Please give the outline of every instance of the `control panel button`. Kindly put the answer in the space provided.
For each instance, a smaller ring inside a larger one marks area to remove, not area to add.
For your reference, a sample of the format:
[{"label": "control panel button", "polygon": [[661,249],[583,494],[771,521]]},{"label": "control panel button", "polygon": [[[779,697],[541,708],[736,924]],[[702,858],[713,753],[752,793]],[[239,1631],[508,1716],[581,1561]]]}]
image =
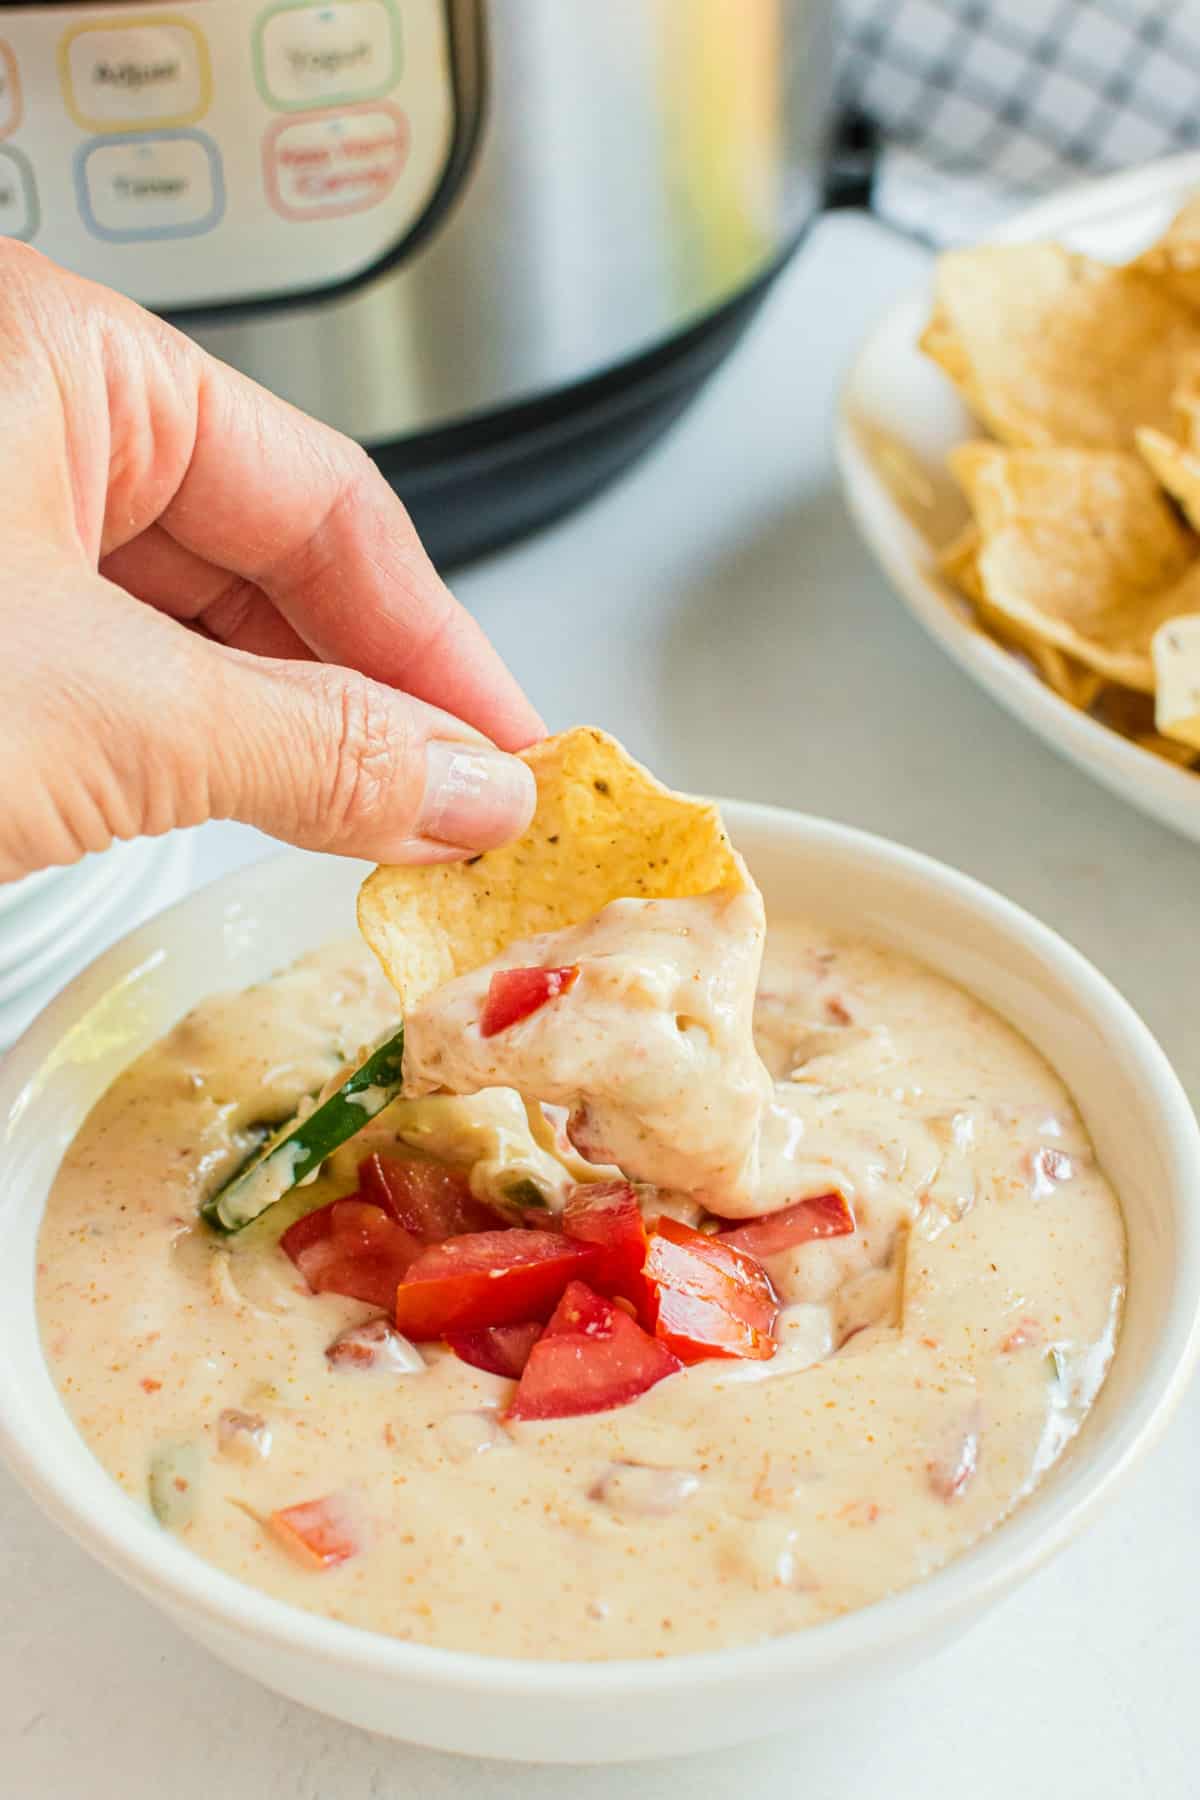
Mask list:
[{"label": "control panel button", "polygon": [[268,195],[274,208],[286,218],[297,220],[336,216],[361,211],[381,201],[394,185],[404,165],[410,143],[407,117],[393,105],[379,104],[279,122],[269,130],[264,146],[264,172]]},{"label": "control panel button", "polygon": [[255,34],[255,66],[259,87],[266,102],[279,110],[299,110],[375,98],[392,90],[399,76],[399,23],[392,0],[335,0],[327,5],[283,4],[270,9],[259,18]]},{"label": "control panel button", "polygon": [[200,118],[210,105],[212,86],[208,47],[200,30],[186,17],[154,13],[131,24],[128,13],[122,20],[102,20],[77,26],[62,39],[59,56],[60,74],[67,106],[76,123],[91,131],[115,131],[131,127],[183,126]]},{"label": "control panel button", "polygon": [[225,200],[220,159],[216,145],[201,132],[181,131],[92,140],[77,151],[76,168],[81,212],[89,229],[104,240],[123,242],[197,235],[212,229],[222,217]]},{"label": "control panel button", "polygon": [[0,138],[4,138],[15,130],[20,121],[22,108],[21,88],[15,56],[10,46],[0,39]]},{"label": "control panel button", "polygon": [[30,241],[36,233],[39,222],[36,192],[32,170],[26,158],[14,148],[0,146],[0,234],[22,241]]}]

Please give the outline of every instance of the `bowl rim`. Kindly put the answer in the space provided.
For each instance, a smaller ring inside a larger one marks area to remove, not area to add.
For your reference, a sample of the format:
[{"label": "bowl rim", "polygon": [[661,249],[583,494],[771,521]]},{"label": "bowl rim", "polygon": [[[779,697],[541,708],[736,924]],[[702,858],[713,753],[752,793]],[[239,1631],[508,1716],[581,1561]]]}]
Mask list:
[{"label": "bowl rim", "polygon": [[[1118,790],[1129,803],[1200,839],[1200,775],[1163,759],[1073,706],[967,619],[948,586],[919,557],[932,547],[889,494],[859,440],[855,416],[857,396],[872,384],[868,372],[881,347],[912,319],[918,328],[927,315],[931,297],[932,256],[924,276],[887,305],[867,332],[840,379],[832,444],[847,504],[872,554],[921,626],[953,661],[1054,749],[1069,756],[1084,772]],[[981,236],[979,243],[1011,244],[1071,234],[1108,213],[1124,213],[1168,199],[1176,190],[1200,187],[1200,150],[1080,183],[1022,210]]]},{"label": "bowl rim", "polygon": [[[1090,1521],[1166,1427],[1200,1355],[1200,1208],[1180,1209],[1175,1281],[1143,1384],[1111,1425],[1084,1478],[1026,1498],[1004,1525],[908,1588],[823,1623],[753,1644],[654,1658],[561,1661],[496,1656],[415,1644],[330,1619],[271,1597],[205,1561],[150,1523],[113,1482],[104,1518],[86,1510],[55,1480],[54,1459],[8,1412],[8,1389],[0,1383],[0,1453],[46,1512],[104,1564],[149,1598],[217,1635],[233,1633],[286,1656],[300,1655],[351,1674],[490,1698],[529,1697],[590,1701],[684,1693],[820,1672],[854,1661],[870,1662],[914,1637],[940,1637],[1053,1556]],[[1200,1129],[1182,1084],[1147,1026],[1111,982],[1058,933],[997,892],[932,857],[856,828],[775,805],[718,800],[736,842],[740,829],[774,832],[797,849],[824,849],[861,858],[877,872],[927,884],[974,912],[1021,948],[1054,965],[1093,1019],[1102,1017],[1136,1063],[1137,1079],[1160,1111],[1167,1159],[1200,1186]],[[134,951],[145,968],[165,918],[177,924],[278,875],[306,853],[286,851],[217,877],[105,950],[30,1026],[0,1069],[0,1114],[5,1113],[72,1021],[78,990],[107,963]]]}]

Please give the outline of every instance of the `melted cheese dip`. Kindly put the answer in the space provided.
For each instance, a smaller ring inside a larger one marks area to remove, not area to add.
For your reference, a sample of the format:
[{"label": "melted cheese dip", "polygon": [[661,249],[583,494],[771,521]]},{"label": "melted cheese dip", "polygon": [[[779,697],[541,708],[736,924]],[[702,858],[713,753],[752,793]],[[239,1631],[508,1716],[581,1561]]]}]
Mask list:
[{"label": "melted cheese dip", "polygon": [[[1125,1262],[1121,1215],[1066,1091],[1032,1048],[971,997],[906,958],[799,924],[771,930],[755,1012],[755,1041],[773,1083],[765,1132],[788,1165],[787,1193],[764,1194],[747,1213],[839,1187],[857,1213],[854,1235],[805,1245],[767,1260],[781,1302],[778,1355],[764,1363],[708,1362],[664,1381],[630,1407],[544,1424],[500,1424],[511,1386],[430,1345],[385,1374],[328,1363],[326,1345],[372,1309],[332,1295],[311,1296],[276,1239],[298,1214],[354,1187],[358,1159],[400,1141],[471,1166],[475,1190],[487,1196],[523,1174],[553,1197],[581,1173],[572,1149],[509,1094],[399,1101],[328,1165],[320,1180],[229,1241],[197,1222],[197,1204],[244,1158],[257,1130],[282,1120],[395,1016],[395,998],[362,945],[333,946],[249,993],[207,1002],[125,1072],[97,1105],[63,1162],[40,1235],[39,1308],[47,1360],[79,1431],[115,1480],[201,1556],[281,1600],[420,1643],[518,1656],[591,1659],[712,1649],[803,1628],[912,1584],[1007,1516],[1073,1437],[1104,1378],[1118,1328]],[[259,1522],[273,1510],[335,1492],[344,1496],[366,1547],[338,1568],[299,1566]],[[677,1194],[666,1209],[695,1217],[696,1200]]]}]

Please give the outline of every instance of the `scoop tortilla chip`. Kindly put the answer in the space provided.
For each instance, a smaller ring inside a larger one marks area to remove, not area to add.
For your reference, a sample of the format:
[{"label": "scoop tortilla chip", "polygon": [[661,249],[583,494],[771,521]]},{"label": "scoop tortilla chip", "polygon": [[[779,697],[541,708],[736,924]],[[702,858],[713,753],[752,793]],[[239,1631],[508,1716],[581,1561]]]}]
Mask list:
[{"label": "scoop tortilla chip", "polygon": [[978,247],[944,254],[937,263],[935,310],[923,344],[958,385],[967,403],[1002,443],[1016,447],[1066,447],[1132,450],[1139,425],[1170,431],[1178,419],[1171,401],[1176,390],[1200,365],[1200,319],[1176,296],[1140,273],[1098,263],[1053,244]]},{"label": "scoop tortilla chip", "polygon": [[1159,281],[1173,296],[1192,308],[1200,311],[1200,195],[1187,202],[1161,237],[1128,266],[1132,269]]},{"label": "scoop tortilla chip", "polygon": [[1193,527],[1200,527],[1200,453],[1186,447],[1164,433],[1150,428],[1142,428],[1136,434],[1137,448],[1164,488],[1180,506]]},{"label": "scoop tortilla chip", "polygon": [[1200,753],[1200,615],[1178,618],[1163,626],[1155,633],[1152,650],[1156,681],[1155,721],[1158,732],[1175,743],[1176,748],[1187,747],[1193,754]]},{"label": "scoop tortilla chip", "polygon": [[716,806],[667,790],[604,732],[585,726],[548,739],[523,754],[537,781],[537,809],[531,826],[521,839],[464,863],[419,867],[380,867],[364,882],[358,899],[358,920],[363,934],[408,1008],[448,980],[488,961],[514,940],[587,921],[613,899],[687,897],[721,888],[746,889],[752,885],[744,863],[730,844]]},{"label": "scoop tortilla chip", "polygon": [[950,469],[965,491],[983,539],[977,564],[987,606],[1003,618],[1007,630],[1061,650],[1104,678],[1148,693],[1154,687],[1149,644],[1158,625],[1180,613],[1200,610],[1196,538],[1179,523],[1142,461],[1129,454],[1066,450],[1008,451],[985,442],[962,445],[950,456]]}]

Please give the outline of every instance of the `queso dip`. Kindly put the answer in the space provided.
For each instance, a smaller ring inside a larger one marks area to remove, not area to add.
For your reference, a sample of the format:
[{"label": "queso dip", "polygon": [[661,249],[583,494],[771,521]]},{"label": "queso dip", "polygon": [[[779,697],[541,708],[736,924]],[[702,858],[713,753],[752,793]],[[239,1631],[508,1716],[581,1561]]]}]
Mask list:
[{"label": "queso dip", "polygon": [[[1114,1352],[1125,1263],[1120,1213],[1067,1092],[1031,1046],[966,993],[905,957],[803,921],[774,921],[760,972],[758,895],[660,903],[619,902],[573,934],[534,947],[580,973],[540,1014],[486,1037],[478,1027],[492,972],[461,978],[419,1006],[408,1021],[407,1092],[330,1160],[315,1183],[222,1238],[197,1219],[198,1205],[276,1125],[394,1020],[397,1000],[362,944],[334,945],[245,994],[205,1002],[143,1056],[102,1097],[64,1159],[40,1234],[39,1307],[46,1357],[80,1433],[133,1503],[149,1508],[199,1556],[273,1596],[360,1626],[431,1645],[515,1656],[582,1659],[661,1655],[746,1643],[820,1623],[919,1580],[1003,1521],[1063,1451],[1087,1414]],[[690,1361],[658,1346],[654,1379],[633,1401],[577,1416],[512,1416],[514,1380],[474,1366],[441,1342],[402,1336],[377,1303],[311,1290],[300,1261],[280,1248],[281,1232],[360,1184],[359,1165],[372,1154],[399,1167],[456,1170],[473,1230],[493,1209],[520,1228],[551,1230],[581,1184],[625,1176],[664,1230],[725,1234],[762,1273],[772,1310],[755,1350]],[[846,1227],[794,1241],[788,1222],[800,1201],[846,1210]],[[336,1548],[315,1557],[269,1520],[290,1516],[303,1541]],[[305,1508],[320,1497],[324,1538],[304,1540]]]}]

